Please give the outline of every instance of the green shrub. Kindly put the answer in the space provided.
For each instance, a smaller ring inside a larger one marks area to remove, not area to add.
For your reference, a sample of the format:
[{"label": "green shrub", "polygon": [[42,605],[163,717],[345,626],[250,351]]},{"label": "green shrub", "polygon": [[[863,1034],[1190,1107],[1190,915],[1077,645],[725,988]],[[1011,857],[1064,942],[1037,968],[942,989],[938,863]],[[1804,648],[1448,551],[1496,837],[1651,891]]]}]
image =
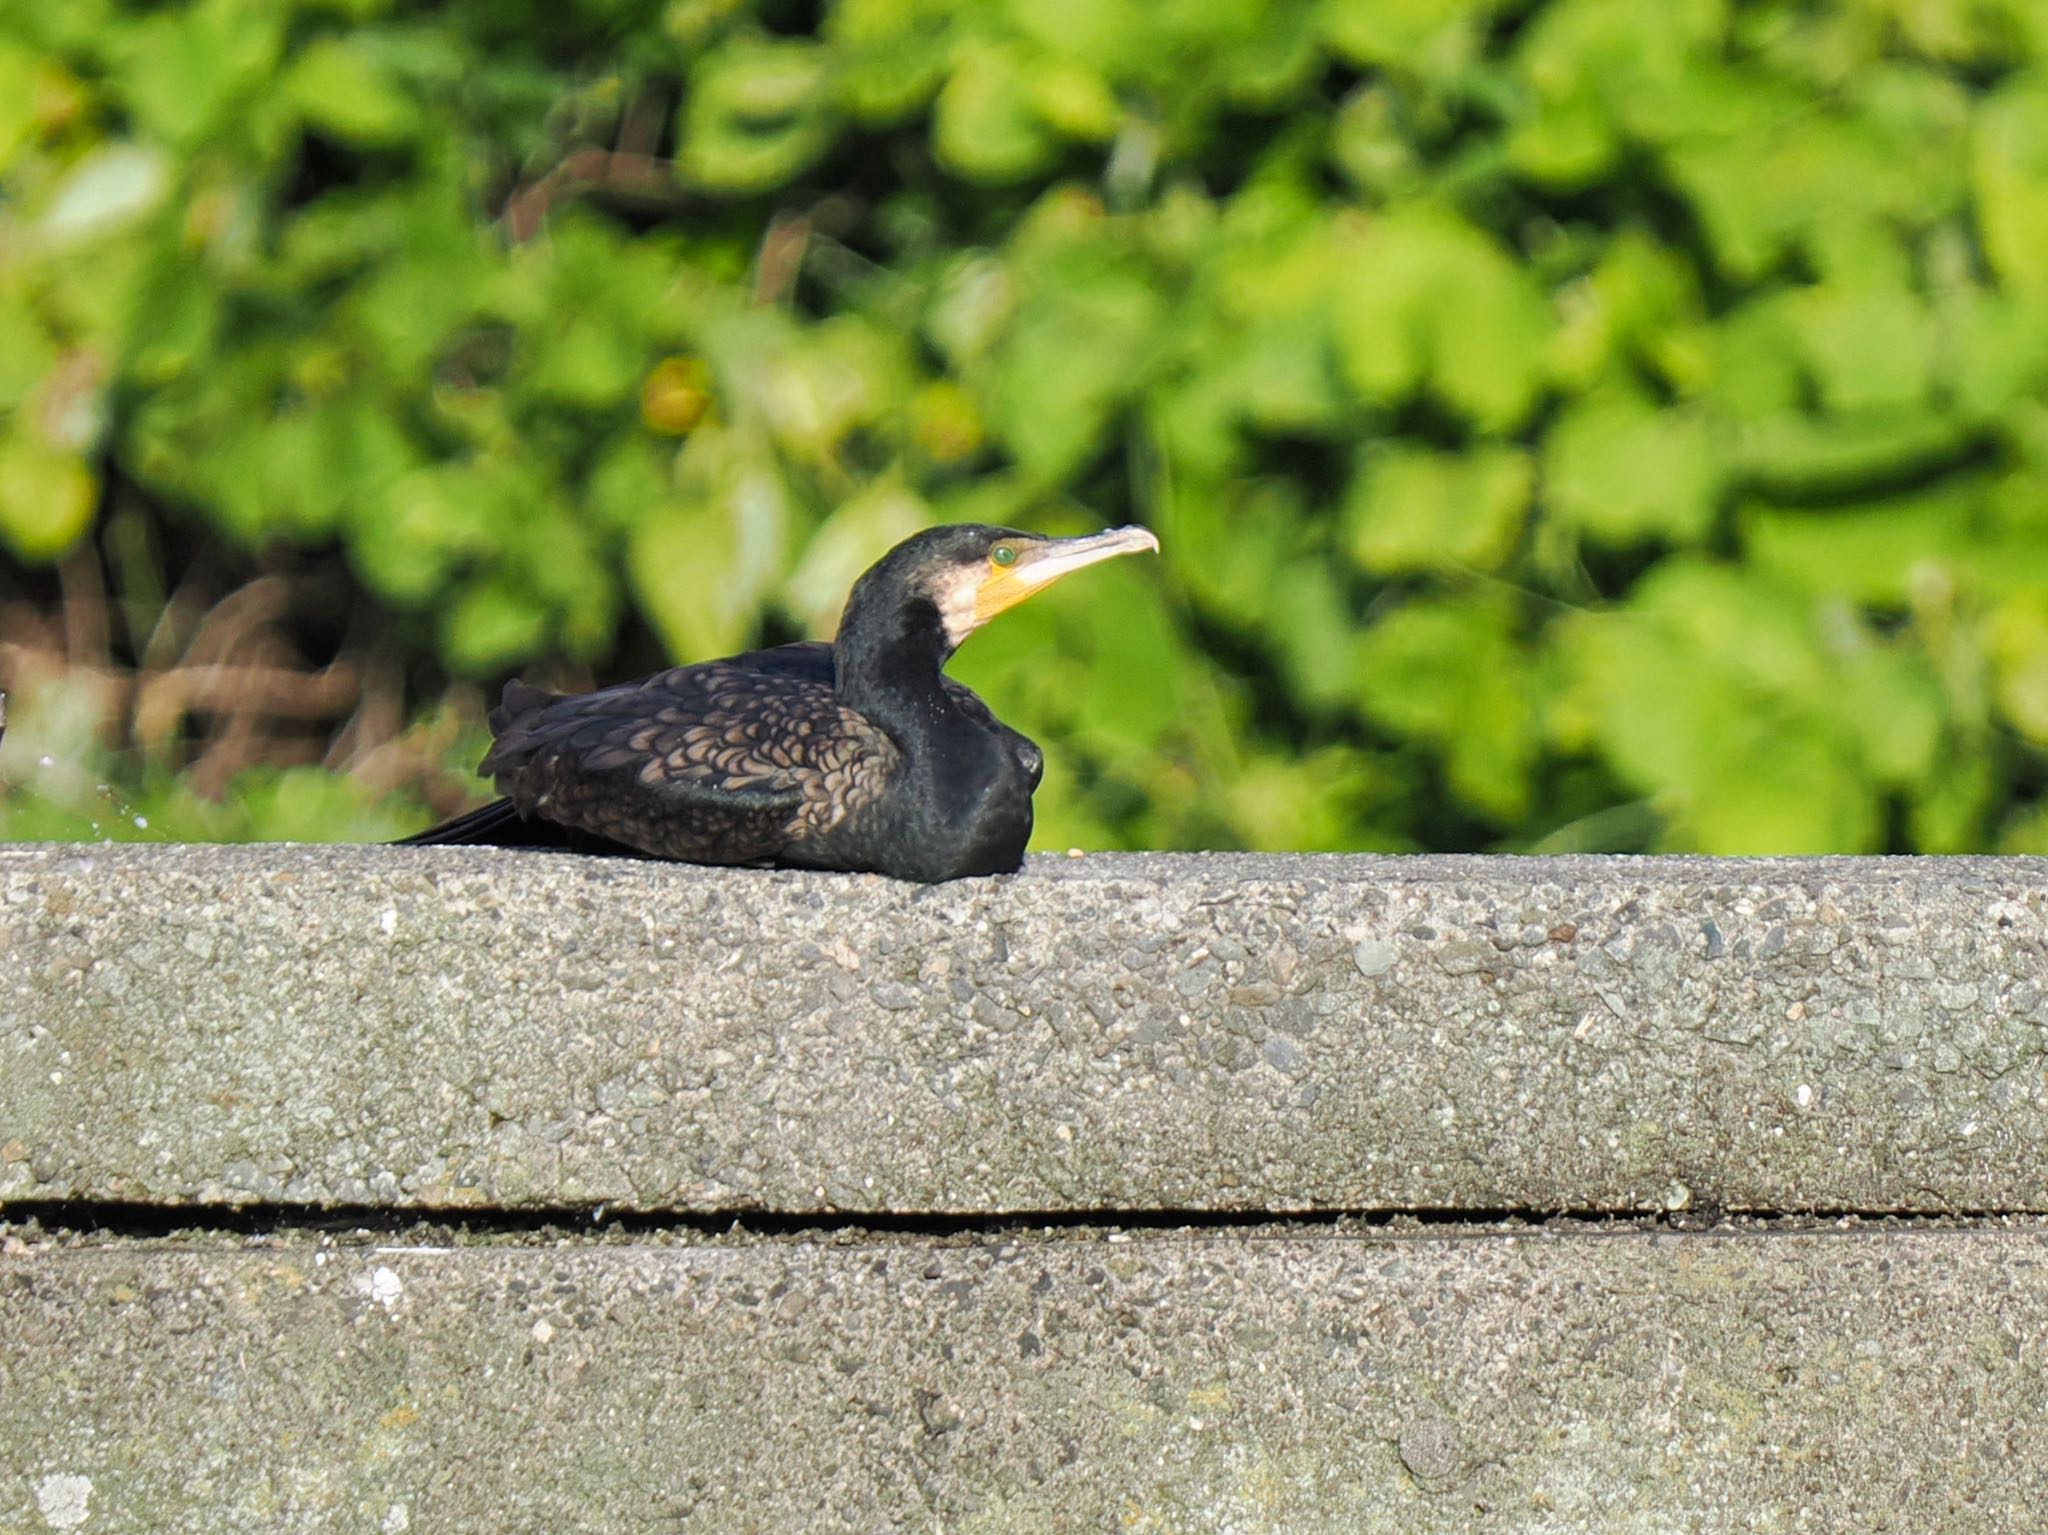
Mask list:
[{"label": "green shrub", "polygon": [[2048,24],[2029,0],[1669,0],[846,0],[822,9],[733,1],[394,4],[386,0],[69,1],[0,18],[0,538],[21,562],[51,561],[88,534],[118,479],[169,529],[343,562],[374,609],[416,623],[442,676],[489,679],[552,655],[606,672],[644,629],[684,660],[828,625],[850,576],[891,540],[928,521],[975,518],[1061,529],[1142,518],[1161,533],[1164,561],[1092,572],[977,637],[955,669],[1051,748],[1042,845],[1661,847],[1717,852],[2048,847],[2039,809],[2048,721]]}]

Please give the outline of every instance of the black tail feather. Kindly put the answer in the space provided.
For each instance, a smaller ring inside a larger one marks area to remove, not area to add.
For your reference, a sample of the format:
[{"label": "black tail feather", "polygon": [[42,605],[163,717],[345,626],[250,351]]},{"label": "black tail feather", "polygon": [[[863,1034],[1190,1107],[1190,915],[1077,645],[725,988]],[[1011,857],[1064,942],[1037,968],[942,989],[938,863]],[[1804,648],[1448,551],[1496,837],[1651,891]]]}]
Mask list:
[{"label": "black tail feather", "polygon": [[555,833],[558,837],[562,829],[546,822],[526,822],[509,799],[500,799],[398,841],[393,845],[533,845],[524,840],[533,833]]},{"label": "black tail feather", "polygon": [[509,799],[499,799],[472,811],[390,844],[398,846],[466,845],[555,850],[639,858],[649,856],[633,848],[539,818],[525,819]]}]

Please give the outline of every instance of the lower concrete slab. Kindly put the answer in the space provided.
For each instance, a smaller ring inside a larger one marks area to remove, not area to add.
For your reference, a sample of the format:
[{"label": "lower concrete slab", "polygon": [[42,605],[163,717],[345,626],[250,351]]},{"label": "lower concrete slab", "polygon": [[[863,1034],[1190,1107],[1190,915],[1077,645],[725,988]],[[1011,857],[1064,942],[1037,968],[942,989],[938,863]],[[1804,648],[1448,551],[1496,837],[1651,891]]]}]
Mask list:
[{"label": "lower concrete slab", "polygon": [[1351,1234],[1329,1229],[1029,1236],[953,1244],[874,1238],[463,1246],[208,1237],[66,1244],[17,1233],[0,1260],[0,1531],[1098,1531],[2032,1530],[2048,1500],[2048,1235],[2036,1223],[1941,1230]]}]

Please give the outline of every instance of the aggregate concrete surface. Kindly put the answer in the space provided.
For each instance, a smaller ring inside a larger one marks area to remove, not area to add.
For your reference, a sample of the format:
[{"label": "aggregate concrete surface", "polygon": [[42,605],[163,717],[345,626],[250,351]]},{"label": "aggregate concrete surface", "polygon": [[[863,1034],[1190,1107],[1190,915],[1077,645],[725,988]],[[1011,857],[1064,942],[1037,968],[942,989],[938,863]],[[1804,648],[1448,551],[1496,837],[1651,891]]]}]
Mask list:
[{"label": "aggregate concrete surface", "polygon": [[2028,1211],[2048,1207],[2048,859],[1787,860],[1419,858],[1120,855],[1034,859],[1020,876],[922,888],[865,876],[742,871],[472,849],[43,846],[0,851],[0,1200],[883,1212],[1454,1210]]},{"label": "aggregate concrete surface", "polygon": [[2048,1230],[1997,1222],[1977,1231],[1483,1236],[1187,1233],[1025,1235],[961,1246],[876,1238],[561,1246],[334,1245],[303,1236],[250,1245],[211,1237],[73,1246],[16,1240],[0,1258],[0,1535],[63,1531],[905,1531],[1393,1532],[2034,1531],[2048,1502]]}]

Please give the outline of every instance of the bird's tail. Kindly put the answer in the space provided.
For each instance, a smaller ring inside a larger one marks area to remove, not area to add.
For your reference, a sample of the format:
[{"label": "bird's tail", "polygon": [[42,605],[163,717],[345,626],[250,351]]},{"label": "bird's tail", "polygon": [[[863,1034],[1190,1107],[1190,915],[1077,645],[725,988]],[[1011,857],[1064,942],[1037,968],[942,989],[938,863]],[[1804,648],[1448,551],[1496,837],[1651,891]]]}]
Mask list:
[{"label": "bird's tail", "polygon": [[510,799],[501,799],[391,844],[397,846],[465,845],[564,851],[588,854],[644,858],[650,855],[609,839],[539,818],[523,818]]},{"label": "bird's tail", "polygon": [[[606,838],[559,824],[547,818],[523,816],[511,799],[502,798],[392,844],[402,846],[464,845],[557,850],[628,857],[647,857],[644,853]],[[500,705],[488,715],[495,742],[479,769],[487,777],[517,765],[532,750],[535,740],[529,728],[532,719],[561,696],[515,681],[507,684]]]},{"label": "bird's tail", "polygon": [[416,834],[398,840],[392,845],[486,845],[509,846],[559,845],[533,839],[535,835],[561,831],[548,822],[528,822],[509,799],[500,799]]},{"label": "bird's tail", "polygon": [[[573,834],[548,820],[524,818],[510,799],[501,798],[391,844],[401,846],[464,845],[553,848],[569,848]],[[501,738],[523,718],[543,707],[557,696],[515,681],[506,686],[500,705],[491,711],[488,721],[494,736]],[[494,771],[503,747],[496,743],[481,770],[487,777]]]}]

